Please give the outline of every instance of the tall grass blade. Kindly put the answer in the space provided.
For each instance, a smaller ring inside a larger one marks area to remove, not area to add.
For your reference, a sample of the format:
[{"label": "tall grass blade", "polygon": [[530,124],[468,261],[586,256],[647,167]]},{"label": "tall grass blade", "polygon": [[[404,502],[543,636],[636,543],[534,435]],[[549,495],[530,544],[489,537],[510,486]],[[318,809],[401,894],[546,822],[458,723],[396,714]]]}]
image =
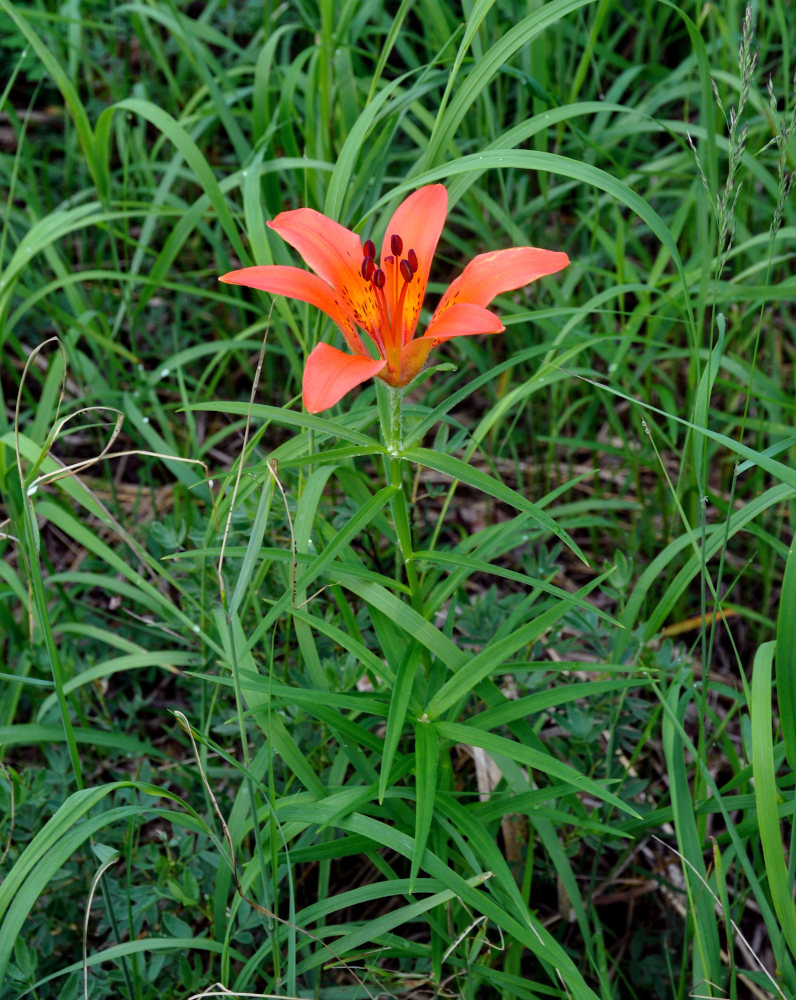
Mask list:
[{"label": "tall grass blade", "polygon": [[792,545],[788,554],[783,579],[779,605],[775,652],[776,674],[776,690],[779,715],[787,761],[792,770],[796,772],[796,545]]},{"label": "tall grass blade", "polygon": [[752,702],[750,706],[753,773],[757,820],[767,877],[769,893],[791,956],[796,956],[796,904],[793,897],[793,879],[786,862],[778,809],[779,792],[776,781],[776,765],[781,756],[774,748],[772,733],[771,693],[772,689],[772,670],[775,648],[774,641],[761,645],[754,659],[752,683]]}]

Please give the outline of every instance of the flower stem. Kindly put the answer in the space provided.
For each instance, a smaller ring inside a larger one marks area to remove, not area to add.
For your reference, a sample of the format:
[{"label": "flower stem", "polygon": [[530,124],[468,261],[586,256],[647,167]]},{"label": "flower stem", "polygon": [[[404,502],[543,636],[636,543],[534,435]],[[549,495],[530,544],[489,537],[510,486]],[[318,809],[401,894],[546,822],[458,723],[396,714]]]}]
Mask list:
[{"label": "flower stem", "polygon": [[385,442],[392,457],[397,457],[402,447],[402,433],[403,429],[402,422],[402,403],[403,389],[387,385],[386,387],[389,404],[389,426],[385,435]]},{"label": "flower stem", "polygon": [[403,478],[403,467],[400,455],[402,447],[402,389],[378,383],[381,391],[380,408],[383,439],[388,451],[385,460],[385,472],[390,484],[398,488],[390,502],[398,546],[396,569],[399,576],[402,563],[411,592],[411,602],[415,610],[420,610],[421,598],[417,571],[412,558],[413,551],[410,519]]}]

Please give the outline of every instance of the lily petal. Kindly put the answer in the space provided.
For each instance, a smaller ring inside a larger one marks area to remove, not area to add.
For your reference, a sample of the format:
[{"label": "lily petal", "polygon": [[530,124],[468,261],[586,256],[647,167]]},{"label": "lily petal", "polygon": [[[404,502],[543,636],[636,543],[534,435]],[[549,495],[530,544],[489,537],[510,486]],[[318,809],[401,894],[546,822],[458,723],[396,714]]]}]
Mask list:
[{"label": "lily petal", "polygon": [[407,385],[411,382],[424,366],[430,352],[435,345],[432,340],[421,337],[412,340],[405,344],[401,352],[400,365],[400,376],[397,384],[402,387]]},{"label": "lily petal", "polygon": [[401,352],[399,385],[406,385],[415,377],[425,364],[430,352],[439,342],[466,335],[500,333],[504,328],[498,316],[485,308],[468,303],[459,303],[451,306],[432,323],[424,335],[405,344]]},{"label": "lily petal", "polygon": [[312,209],[301,208],[281,213],[267,224],[298,252],[313,271],[329,285],[338,290],[345,299],[344,306],[354,322],[364,329],[370,329],[378,320],[378,311],[372,285],[363,279],[361,272],[363,257],[362,243],[357,235],[337,222]]},{"label": "lily petal", "polygon": [[317,276],[300,268],[277,265],[258,265],[244,268],[229,272],[219,278],[222,282],[242,285],[304,301],[322,310],[341,330],[350,349],[363,357],[370,357],[364,345],[352,318],[340,301],[339,292]]},{"label": "lily petal", "polygon": [[303,379],[303,402],[307,410],[312,413],[318,413],[331,407],[353,388],[382,371],[387,363],[380,359],[374,360],[358,356],[349,355],[325,343],[319,343],[310,354],[306,362]]},{"label": "lily petal", "polygon": [[519,288],[541,277],[557,272],[569,264],[569,258],[565,253],[528,247],[517,247],[478,255],[468,263],[461,275],[454,280],[443,296],[435,313],[435,318],[456,303],[467,302],[485,307],[497,294]]},{"label": "lily petal", "polygon": [[467,335],[500,333],[505,329],[498,316],[482,306],[466,302],[458,302],[447,307],[443,312],[435,314],[421,340],[429,340],[437,342]]},{"label": "lily petal", "polygon": [[[394,235],[400,237],[403,244],[402,257],[414,250],[417,257],[418,268],[406,290],[403,311],[404,317],[403,344],[410,340],[414,335],[427,284],[431,264],[446,218],[448,203],[447,191],[442,184],[424,186],[412,193],[399,205],[387,226],[381,254],[382,267],[385,258],[392,255],[391,242]],[[399,273],[396,262],[395,274]]]}]

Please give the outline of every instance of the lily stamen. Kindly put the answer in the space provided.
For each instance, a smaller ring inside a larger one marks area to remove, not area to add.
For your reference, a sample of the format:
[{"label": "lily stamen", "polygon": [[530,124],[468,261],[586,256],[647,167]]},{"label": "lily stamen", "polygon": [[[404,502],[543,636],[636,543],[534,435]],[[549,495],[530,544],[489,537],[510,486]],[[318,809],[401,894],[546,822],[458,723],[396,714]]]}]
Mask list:
[{"label": "lily stamen", "polygon": [[371,281],[374,291],[380,322],[371,329],[371,334],[382,356],[386,359],[388,350],[384,333],[391,329],[390,313],[385,294],[386,275],[382,268],[375,268],[372,274]]},{"label": "lily stamen", "polygon": [[402,260],[400,270],[404,279],[393,316],[392,330],[397,353],[397,361],[400,365],[400,351],[405,341],[405,329],[404,304],[411,277],[407,280],[405,275],[403,265],[407,263],[407,270],[409,268],[408,262]]}]

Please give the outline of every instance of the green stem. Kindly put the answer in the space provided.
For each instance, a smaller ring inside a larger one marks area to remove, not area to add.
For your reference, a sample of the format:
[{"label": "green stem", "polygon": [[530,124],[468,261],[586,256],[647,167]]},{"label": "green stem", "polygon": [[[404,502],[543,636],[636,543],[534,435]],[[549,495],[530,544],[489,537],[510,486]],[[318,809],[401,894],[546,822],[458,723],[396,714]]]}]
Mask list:
[{"label": "green stem", "polygon": [[402,403],[403,389],[383,384],[382,399],[388,405],[379,407],[382,420],[382,433],[387,452],[385,459],[385,471],[390,485],[398,488],[390,502],[392,516],[397,538],[399,554],[411,592],[411,602],[414,610],[420,610],[422,603],[418,575],[415,565],[412,560],[413,550],[410,519],[403,478],[403,467],[400,455],[402,448]]}]

